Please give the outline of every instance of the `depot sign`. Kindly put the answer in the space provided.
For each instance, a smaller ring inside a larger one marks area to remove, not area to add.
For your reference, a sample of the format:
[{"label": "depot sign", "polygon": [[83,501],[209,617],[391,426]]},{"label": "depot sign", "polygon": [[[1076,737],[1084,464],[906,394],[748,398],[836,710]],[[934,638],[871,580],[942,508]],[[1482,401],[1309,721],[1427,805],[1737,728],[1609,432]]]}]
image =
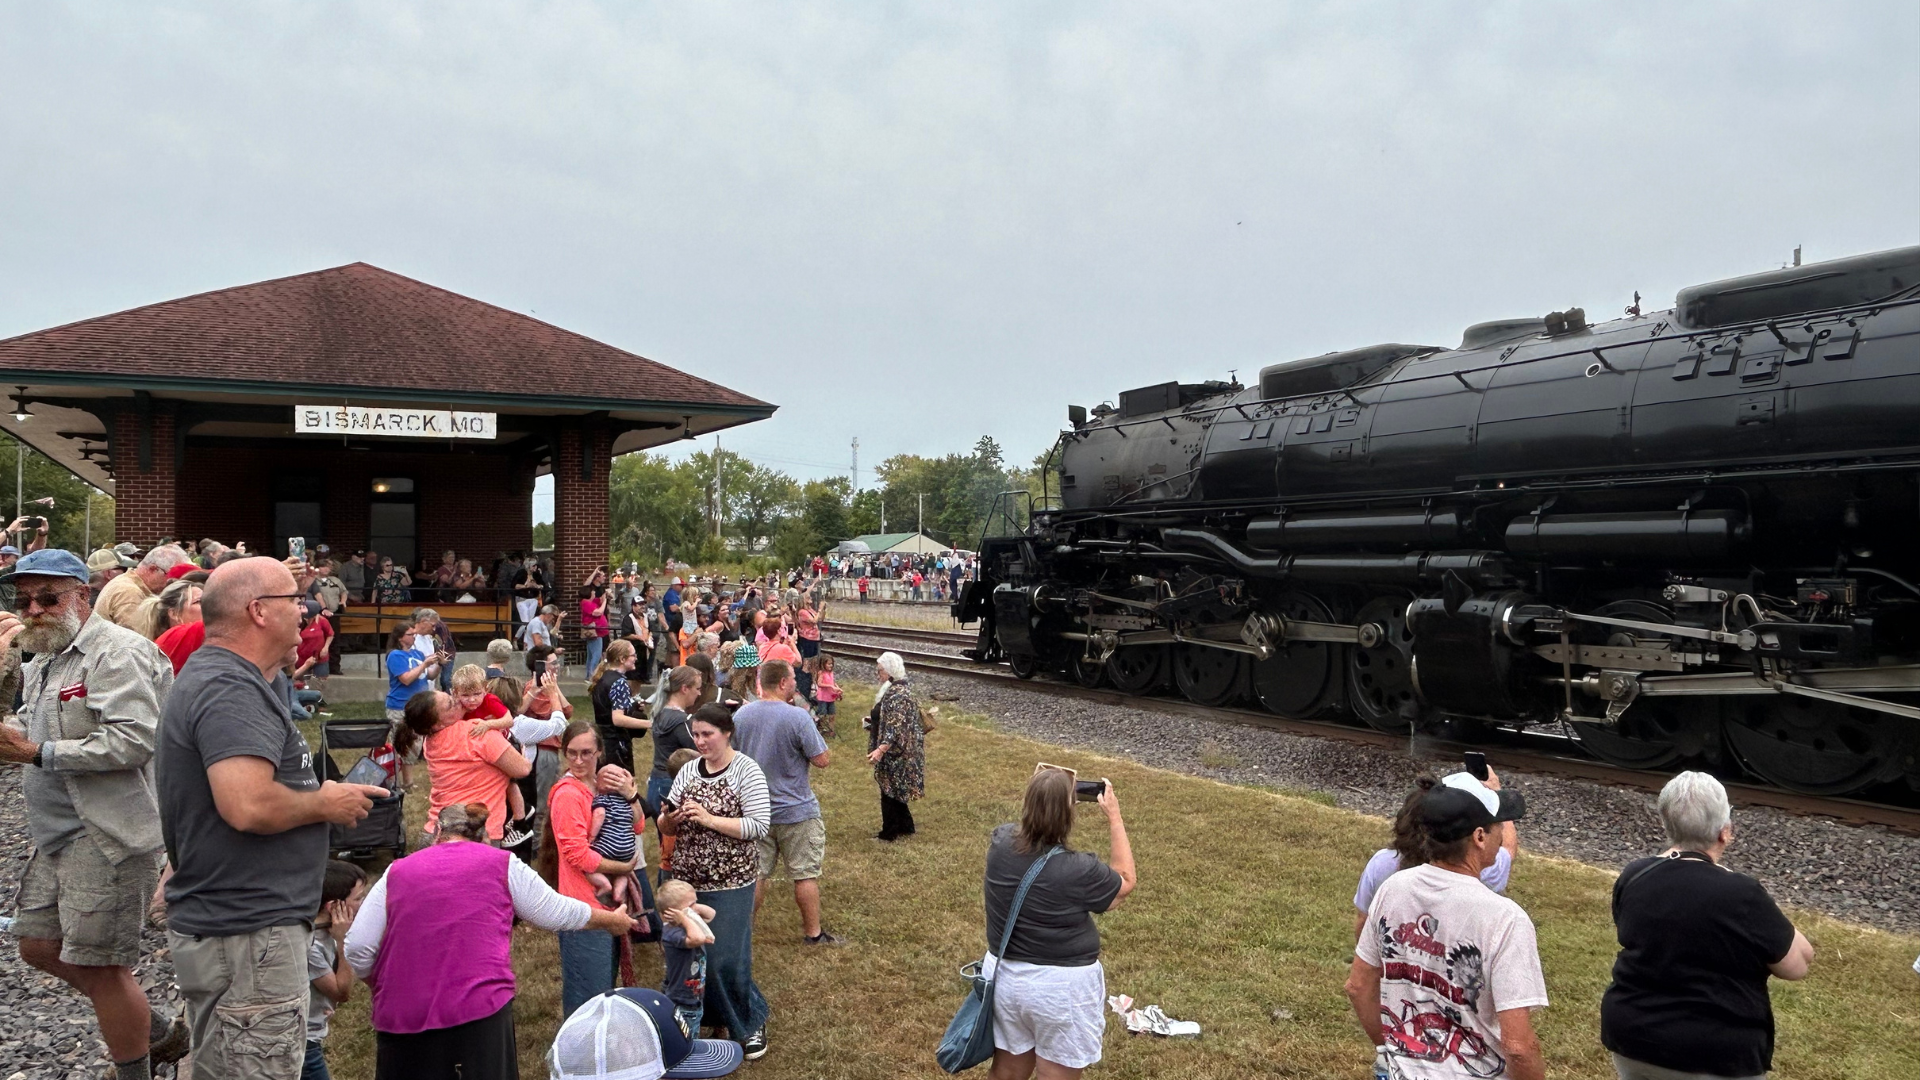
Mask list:
[{"label": "depot sign", "polygon": [[447,439],[495,439],[497,434],[497,413],[401,408],[376,408],[326,405],[295,405],[294,410],[295,432],[301,434]]}]

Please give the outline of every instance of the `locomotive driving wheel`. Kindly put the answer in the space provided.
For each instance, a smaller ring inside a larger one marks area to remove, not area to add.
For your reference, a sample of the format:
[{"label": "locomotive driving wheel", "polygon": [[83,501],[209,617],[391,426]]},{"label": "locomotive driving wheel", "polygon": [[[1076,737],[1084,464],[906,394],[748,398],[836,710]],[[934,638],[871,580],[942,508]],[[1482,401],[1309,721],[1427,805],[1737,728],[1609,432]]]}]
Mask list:
[{"label": "locomotive driving wheel", "polygon": [[1413,637],[1405,619],[1407,597],[1380,597],[1364,605],[1353,622],[1362,627],[1362,640],[1349,650],[1347,668],[1351,708],[1356,717],[1375,730],[1403,734],[1422,717],[1424,710],[1414,686],[1412,658]]},{"label": "locomotive driving wheel", "polygon": [[1738,761],[1754,776],[1784,789],[1815,795],[1843,795],[1898,778],[1912,767],[1917,748],[1906,722],[1895,716],[1806,697],[1783,695],[1737,699],[1730,703],[1725,731],[1727,743]]},{"label": "locomotive driving wheel", "polygon": [[1157,645],[1124,646],[1114,651],[1106,663],[1106,675],[1117,690],[1132,695],[1143,695],[1158,689],[1164,682],[1167,670],[1167,648]]},{"label": "locomotive driving wheel", "polygon": [[[1337,683],[1333,675],[1340,658],[1337,646],[1324,641],[1296,641],[1275,643],[1270,657],[1252,663],[1252,686],[1255,696],[1266,709],[1281,716],[1304,717],[1320,712],[1337,692]],[[1290,592],[1278,598],[1271,608],[1288,619],[1324,622],[1334,621],[1330,607],[1309,593]]]},{"label": "locomotive driving wheel", "polygon": [[[1662,769],[1693,759],[1718,759],[1719,704],[1712,698],[1648,698],[1632,704],[1613,724],[1599,717],[1572,717],[1571,724],[1575,737],[1589,753],[1608,764],[1631,769]],[[1596,615],[1655,623],[1672,623],[1672,613],[1660,605],[1644,601],[1630,600],[1609,603],[1595,610]],[[1631,637],[1614,637],[1607,631],[1595,627],[1593,644],[1610,643],[1624,646],[1632,644]],[[1575,693],[1576,707],[1596,704]]]},{"label": "locomotive driving wheel", "polygon": [[1032,679],[1039,669],[1039,662],[1037,657],[1031,654],[1008,652],[1007,657],[1008,665],[1015,676],[1023,680]]},{"label": "locomotive driving wheel", "polygon": [[1243,653],[1183,642],[1173,648],[1173,663],[1176,686],[1189,701],[1206,706],[1222,706],[1238,698],[1242,692],[1245,668]]}]

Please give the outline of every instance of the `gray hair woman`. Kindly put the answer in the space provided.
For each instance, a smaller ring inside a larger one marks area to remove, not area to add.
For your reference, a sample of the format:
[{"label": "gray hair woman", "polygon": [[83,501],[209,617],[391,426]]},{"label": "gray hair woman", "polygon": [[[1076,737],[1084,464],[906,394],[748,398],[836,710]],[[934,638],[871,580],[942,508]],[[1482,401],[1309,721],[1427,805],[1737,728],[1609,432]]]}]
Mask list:
[{"label": "gray hair woman", "polygon": [[1615,882],[1612,904],[1620,948],[1601,1008],[1601,1037],[1622,1080],[1692,1077],[1762,1077],[1771,1067],[1774,1029],[1767,984],[1769,975],[1787,980],[1805,979],[1814,950],[1754,878],[1724,869],[1719,863],[1734,834],[1726,791],[1718,780],[1703,772],[1681,772],[1662,789],[1657,807],[1671,846],[1663,855],[1630,862]]},{"label": "gray hair woman", "polygon": [[907,802],[923,797],[925,766],[924,736],[926,728],[922,712],[911,695],[902,658],[894,652],[883,652],[876,662],[880,690],[865,725],[869,730],[869,755],[880,794],[882,826],[875,839],[890,842],[917,831]]}]

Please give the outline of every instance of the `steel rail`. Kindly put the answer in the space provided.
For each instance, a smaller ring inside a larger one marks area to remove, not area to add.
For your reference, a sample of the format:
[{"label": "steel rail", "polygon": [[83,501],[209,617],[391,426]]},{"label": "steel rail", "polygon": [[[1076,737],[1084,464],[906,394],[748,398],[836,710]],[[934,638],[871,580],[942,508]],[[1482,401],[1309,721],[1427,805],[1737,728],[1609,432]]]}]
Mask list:
[{"label": "steel rail", "polygon": [[[1407,752],[1409,738],[1333,722],[1295,719],[1251,709],[1202,706],[1179,698],[1136,696],[1105,688],[1091,689],[1072,683],[1040,678],[1021,680],[999,665],[978,664],[961,657],[824,638],[822,650],[855,659],[874,659],[887,650],[899,654],[910,669],[1015,687],[1038,693],[1199,719],[1222,721],[1309,737],[1326,738],[1383,749]],[[1739,781],[1725,782],[1730,799],[1738,805],[1767,807],[1804,816],[1828,817],[1848,824],[1880,826],[1900,834],[1920,836],[1920,810],[1847,798],[1806,795]],[[1578,779],[1658,793],[1671,773],[1628,769],[1585,758],[1521,748],[1500,747],[1501,764],[1527,772]],[[1487,747],[1421,735],[1422,747],[1448,751],[1483,750]],[[930,632],[898,629],[893,636],[913,638]]]}]

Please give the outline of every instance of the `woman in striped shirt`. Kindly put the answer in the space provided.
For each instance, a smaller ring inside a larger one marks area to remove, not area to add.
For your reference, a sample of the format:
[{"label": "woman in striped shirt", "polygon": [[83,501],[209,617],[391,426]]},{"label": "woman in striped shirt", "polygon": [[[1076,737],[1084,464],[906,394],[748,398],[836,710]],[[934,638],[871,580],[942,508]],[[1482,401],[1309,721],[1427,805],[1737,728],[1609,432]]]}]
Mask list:
[{"label": "woman in striped shirt", "polygon": [[695,887],[698,901],[716,911],[710,925],[716,941],[707,947],[708,967],[705,1001],[706,1020],[743,1044],[750,1059],[765,1054],[764,1028],[770,1008],[752,977],[752,939],[754,891],[758,868],[757,840],[769,832],[771,807],[766,778],[758,763],[732,748],[733,715],[724,705],[706,705],[695,711],[688,725],[700,758],[685,765],[675,779],[658,822],[663,833],[677,837],[671,874]]}]

